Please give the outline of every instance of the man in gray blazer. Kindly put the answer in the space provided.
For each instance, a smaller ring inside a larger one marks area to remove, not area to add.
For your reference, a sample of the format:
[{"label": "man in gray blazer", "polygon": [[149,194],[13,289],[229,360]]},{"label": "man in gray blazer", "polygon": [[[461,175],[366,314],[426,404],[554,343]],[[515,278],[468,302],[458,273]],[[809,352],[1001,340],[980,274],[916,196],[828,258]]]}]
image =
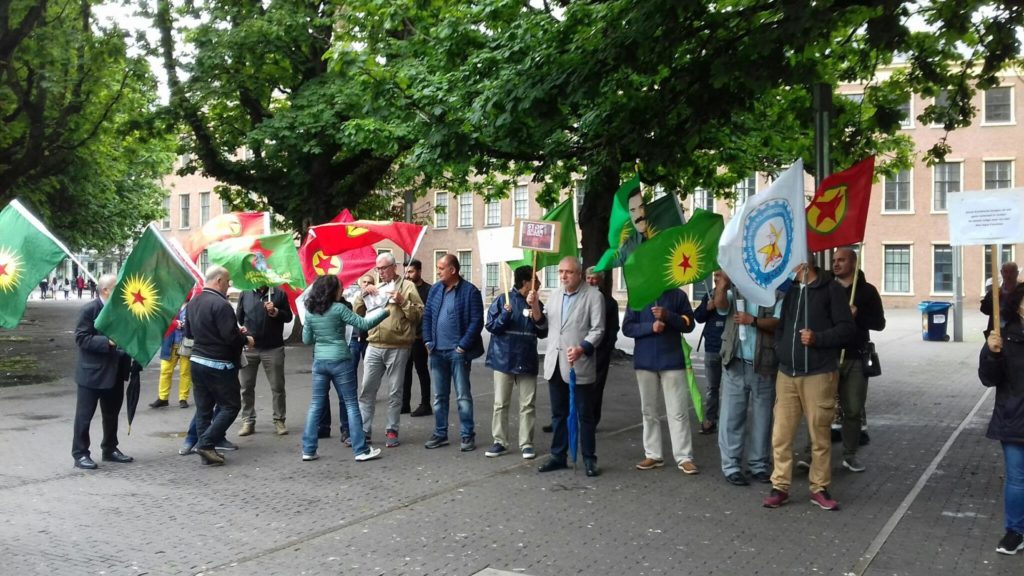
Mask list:
[{"label": "man in gray blazer", "polygon": [[570,367],[574,369],[576,377],[575,402],[579,423],[581,451],[588,477],[600,475],[597,465],[595,432],[596,372],[596,348],[602,339],[605,323],[605,305],[600,290],[584,283],[581,265],[575,257],[566,257],[559,262],[558,271],[561,287],[552,294],[547,311],[549,328],[544,366],[544,376],[548,380],[551,403],[553,436],[550,459],[538,469],[541,473],[567,468],[569,396]]}]

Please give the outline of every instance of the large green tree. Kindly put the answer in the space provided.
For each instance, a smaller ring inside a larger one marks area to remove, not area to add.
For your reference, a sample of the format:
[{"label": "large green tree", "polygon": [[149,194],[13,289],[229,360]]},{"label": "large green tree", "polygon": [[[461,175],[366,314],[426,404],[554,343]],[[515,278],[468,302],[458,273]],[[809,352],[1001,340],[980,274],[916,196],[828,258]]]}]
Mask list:
[{"label": "large green tree", "polygon": [[126,243],[147,223],[160,217],[163,193],[158,180],[171,168],[175,142],[153,123],[156,100],[156,82],[143,58],[130,55],[125,30],[98,22],[93,13],[94,1],[0,0],[0,206],[17,196],[34,208],[53,230],[73,247],[105,250]]}]

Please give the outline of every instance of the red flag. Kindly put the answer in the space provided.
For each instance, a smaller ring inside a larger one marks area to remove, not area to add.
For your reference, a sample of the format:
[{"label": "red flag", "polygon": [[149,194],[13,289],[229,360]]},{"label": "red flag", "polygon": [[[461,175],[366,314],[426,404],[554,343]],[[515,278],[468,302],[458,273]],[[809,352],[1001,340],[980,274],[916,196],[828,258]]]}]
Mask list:
[{"label": "red flag", "polygon": [[[336,274],[344,287],[353,283],[363,274],[374,267],[377,254],[374,248],[370,245],[365,245],[361,247],[339,253],[331,253],[323,250],[319,238],[311,231],[299,251],[299,257],[307,283],[312,284],[319,275]],[[346,223],[354,221],[348,209],[343,209],[330,223]]]},{"label": "red flag", "polygon": [[346,223],[330,223],[311,227],[309,233],[317,237],[325,254],[339,254],[353,249],[371,245],[384,240],[391,240],[402,250],[410,255],[414,255],[426,230],[426,226],[402,222],[358,220]]},{"label": "red flag", "polygon": [[266,228],[265,212],[233,212],[220,215],[210,220],[186,239],[184,246],[189,256],[193,261],[197,261],[205,248],[212,243],[229,238],[241,236],[257,236],[270,232]]},{"label": "red flag", "polygon": [[868,215],[874,164],[874,155],[848,169],[831,175],[824,179],[806,209],[807,221],[807,238],[808,248],[812,251],[820,251],[861,242],[864,238],[866,221]]}]

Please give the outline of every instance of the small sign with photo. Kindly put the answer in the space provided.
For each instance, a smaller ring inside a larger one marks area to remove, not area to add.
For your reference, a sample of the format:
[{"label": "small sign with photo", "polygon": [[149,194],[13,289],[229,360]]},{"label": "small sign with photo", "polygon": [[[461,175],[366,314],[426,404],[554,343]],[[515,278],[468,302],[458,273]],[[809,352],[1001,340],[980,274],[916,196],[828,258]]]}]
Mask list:
[{"label": "small sign with photo", "polygon": [[518,219],[515,226],[514,247],[541,252],[555,253],[559,251],[560,229],[560,222],[539,220],[538,221]]}]

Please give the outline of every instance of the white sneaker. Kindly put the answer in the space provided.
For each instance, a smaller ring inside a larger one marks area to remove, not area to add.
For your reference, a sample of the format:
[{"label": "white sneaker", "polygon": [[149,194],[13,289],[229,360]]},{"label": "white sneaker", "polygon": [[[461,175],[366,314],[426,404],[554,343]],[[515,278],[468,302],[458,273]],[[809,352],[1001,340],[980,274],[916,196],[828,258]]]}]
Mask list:
[{"label": "white sneaker", "polygon": [[371,447],[369,451],[365,453],[354,456],[356,461],[361,462],[372,460],[380,458],[381,454],[381,448]]},{"label": "white sneaker", "polygon": [[305,461],[313,461],[319,459],[319,455],[316,451],[312,454],[303,454],[302,456],[302,460]]}]

